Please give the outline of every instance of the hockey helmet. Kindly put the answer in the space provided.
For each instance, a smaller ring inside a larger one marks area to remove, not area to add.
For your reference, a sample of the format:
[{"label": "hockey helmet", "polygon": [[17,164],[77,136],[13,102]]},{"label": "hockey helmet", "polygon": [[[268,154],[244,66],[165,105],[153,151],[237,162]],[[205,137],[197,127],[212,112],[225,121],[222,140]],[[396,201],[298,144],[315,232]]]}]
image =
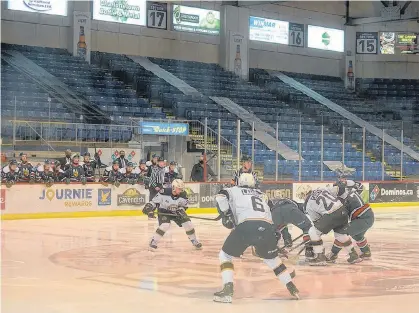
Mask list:
[{"label": "hockey helmet", "polygon": [[61,165],[60,161],[56,160],[53,161],[55,166],[56,167],[62,166]]},{"label": "hockey helmet", "polygon": [[173,179],[172,185],[172,189],[177,189],[177,188],[182,190],[183,191],[185,189],[185,185],[183,181],[180,179],[175,179],[174,181]]},{"label": "hockey helmet", "polygon": [[244,155],[244,157],[243,155],[241,160],[244,164],[244,162],[252,162],[252,158],[249,156]]},{"label": "hockey helmet", "polygon": [[51,161],[49,159],[45,159],[44,161],[44,165],[51,165]]},{"label": "hockey helmet", "polygon": [[176,167],[177,163],[175,161],[171,161],[170,164],[171,165],[175,165]]},{"label": "hockey helmet", "polygon": [[88,152],[86,152],[82,155],[85,157],[88,156],[89,157],[92,155]]},{"label": "hockey helmet", "polygon": [[131,162],[128,162],[126,165],[126,167],[132,167],[135,165]]},{"label": "hockey helmet", "polygon": [[254,188],[256,184],[255,180],[252,174],[248,173],[244,173],[240,175],[238,182],[238,186],[243,187],[247,187]]},{"label": "hockey helmet", "polygon": [[17,159],[12,159],[9,161],[9,165],[16,165],[19,163],[15,160]]},{"label": "hockey helmet", "polygon": [[115,165],[115,164],[119,165],[119,163],[118,159],[114,159],[116,160],[113,160],[112,164]]},{"label": "hockey helmet", "polygon": [[143,159],[141,159],[139,163],[141,165],[142,164],[146,164],[146,161]]}]

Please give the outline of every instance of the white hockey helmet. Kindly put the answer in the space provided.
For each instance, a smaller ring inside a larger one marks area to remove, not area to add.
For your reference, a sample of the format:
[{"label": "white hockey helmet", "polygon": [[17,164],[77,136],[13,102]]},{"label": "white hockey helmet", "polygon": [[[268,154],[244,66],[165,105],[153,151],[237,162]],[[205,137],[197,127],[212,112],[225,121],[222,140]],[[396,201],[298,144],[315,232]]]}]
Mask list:
[{"label": "white hockey helmet", "polygon": [[172,185],[172,189],[174,189],[178,188],[182,190],[186,189],[185,188],[185,185],[183,181],[180,179],[175,179],[174,181],[173,179]]},{"label": "white hockey helmet", "polygon": [[238,182],[238,186],[243,187],[248,187],[252,188],[255,187],[256,183],[254,178],[252,174],[248,173],[242,173],[239,178]]}]

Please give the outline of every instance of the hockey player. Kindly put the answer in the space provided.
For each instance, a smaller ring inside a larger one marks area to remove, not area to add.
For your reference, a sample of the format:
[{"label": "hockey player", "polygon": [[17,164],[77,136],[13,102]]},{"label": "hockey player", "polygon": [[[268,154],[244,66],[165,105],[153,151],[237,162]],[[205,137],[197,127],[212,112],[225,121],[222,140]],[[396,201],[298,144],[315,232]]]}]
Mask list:
[{"label": "hockey player", "polygon": [[19,180],[20,174],[17,161],[13,159],[9,161],[9,164],[2,168],[1,179],[2,183],[5,183],[8,188],[9,188]]},{"label": "hockey player", "polygon": [[65,173],[66,177],[66,183],[68,184],[71,182],[81,182],[83,185],[86,184],[86,179],[83,167],[79,164],[80,158],[79,154],[75,154],[71,157],[72,162],[68,168]]},{"label": "hockey player", "polygon": [[102,177],[101,180],[104,184],[110,183],[114,184],[117,187],[119,187],[121,180],[122,182],[123,177],[122,173],[119,170],[119,162],[117,159],[113,161],[112,166],[107,167],[104,172]]},{"label": "hockey player", "polygon": [[180,174],[177,171],[176,166],[176,162],[172,161],[169,166],[165,168],[164,181],[164,187],[168,186],[168,188],[175,179],[180,179],[182,178]]},{"label": "hockey player", "polygon": [[184,228],[188,237],[196,249],[201,249],[202,245],[198,240],[196,236],[194,227],[190,219],[186,213],[188,206],[188,199],[185,191],[185,186],[182,180],[177,179],[172,182],[172,189],[166,189],[158,194],[148,203],[147,203],[143,209],[143,213],[147,215],[154,214],[154,212],[157,208],[159,226],[151,240],[149,246],[151,250],[157,249],[158,242],[170,228],[172,220],[174,222],[179,226]]},{"label": "hockey player", "polygon": [[285,284],[291,295],[298,299],[298,290],[292,281],[291,276],[286,267],[278,256],[277,242],[270,209],[268,205],[263,199],[263,193],[259,190],[255,188],[255,180],[252,174],[248,173],[244,173],[239,177],[238,186],[223,189],[216,197],[217,208],[222,218],[223,225],[229,229],[233,229],[226,239],[219,255],[220,266],[223,284],[223,288],[221,291],[214,293],[214,302],[231,303],[234,290],[233,278],[234,268],[232,261],[234,257],[240,257],[249,246],[254,246],[257,253],[272,270],[281,282]]},{"label": "hockey player", "polygon": [[54,181],[57,182],[61,182],[65,180],[66,176],[65,172],[61,169],[61,165],[60,161],[56,160],[54,161],[53,162],[53,173]]},{"label": "hockey player", "polygon": [[148,168],[146,165],[146,161],[142,159],[141,161],[140,159],[139,167],[135,168],[134,172],[138,175],[138,178],[139,182],[143,182],[146,187],[148,188],[149,182],[148,172]]},{"label": "hockey player", "polygon": [[137,183],[138,183],[138,175],[134,170],[134,166],[132,162],[128,162],[127,161],[126,166],[127,167],[119,169],[120,172],[122,176],[122,178],[121,182],[126,183],[133,185]]},{"label": "hockey player", "polygon": [[[342,181],[342,180],[336,184],[340,191],[338,195],[345,203],[346,211],[350,221],[348,228],[348,235],[352,237],[356,242],[361,251],[360,257],[364,260],[371,260],[371,252],[370,247],[365,236],[366,232],[371,228],[374,223],[374,213],[368,203],[364,203],[360,195],[362,191],[361,184],[348,180]],[[342,248],[342,245],[336,239],[331,250],[326,257],[328,262],[334,263],[338,257],[338,254]]]},{"label": "hockey player", "polygon": [[[292,224],[297,227],[303,231],[303,241],[306,242],[305,251],[306,260],[310,263],[310,260],[314,258],[313,246],[309,243],[314,242],[319,242],[321,239],[315,228],[310,220],[301,210],[298,204],[294,201],[290,199],[281,199],[275,202],[269,201],[268,203],[271,209],[272,218],[276,229],[277,237],[280,237],[280,233],[283,227],[288,224]],[[284,253],[281,250],[280,253]],[[322,265],[326,265],[325,263]]]},{"label": "hockey player", "polygon": [[34,168],[27,158],[27,154],[22,152],[21,154],[20,152],[20,162],[18,165],[20,176],[19,181],[32,183],[35,182],[35,177]]},{"label": "hockey player", "polygon": [[54,177],[54,172],[52,166],[51,167],[52,163],[49,159],[45,159],[47,160],[44,160],[44,164],[40,165],[36,168],[36,174],[35,172],[36,181],[38,182],[47,184],[47,186],[52,186],[55,180]]},{"label": "hockey player", "polygon": [[83,156],[83,168],[87,183],[88,182],[95,182],[95,175],[94,170],[96,167],[96,161],[91,159],[91,156],[89,152],[85,152]]},{"label": "hockey player", "polygon": [[[363,261],[359,257],[353,246],[351,239],[347,234],[348,232],[348,219],[346,209],[341,200],[336,197],[339,191],[337,187],[331,188],[320,188],[313,191],[308,194],[305,200],[303,208],[304,212],[308,214],[314,225],[318,236],[329,233],[333,229],[334,232],[335,242],[346,249],[349,255],[347,261],[351,264],[357,263]],[[327,259],[324,253],[323,243],[321,239],[317,241],[310,241],[314,251],[314,258],[310,260],[310,265],[324,265]]]}]

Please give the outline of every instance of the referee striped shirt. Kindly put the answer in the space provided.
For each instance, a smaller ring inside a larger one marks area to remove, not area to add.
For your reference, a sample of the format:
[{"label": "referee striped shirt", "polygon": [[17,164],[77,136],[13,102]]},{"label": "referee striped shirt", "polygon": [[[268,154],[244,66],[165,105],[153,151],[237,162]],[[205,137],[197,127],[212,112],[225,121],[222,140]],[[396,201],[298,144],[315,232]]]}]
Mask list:
[{"label": "referee striped shirt", "polygon": [[165,169],[157,166],[153,168],[152,167],[152,172],[150,178],[150,187],[154,188],[159,187],[159,188],[163,188],[165,173]]},{"label": "referee striped shirt", "polygon": [[235,171],[232,180],[232,184],[237,185],[238,185],[238,181],[241,174],[246,173],[251,173],[253,176],[257,186],[258,184],[258,180],[256,172],[252,171],[251,169],[249,170],[244,170],[243,168],[239,168],[241,169]]}]

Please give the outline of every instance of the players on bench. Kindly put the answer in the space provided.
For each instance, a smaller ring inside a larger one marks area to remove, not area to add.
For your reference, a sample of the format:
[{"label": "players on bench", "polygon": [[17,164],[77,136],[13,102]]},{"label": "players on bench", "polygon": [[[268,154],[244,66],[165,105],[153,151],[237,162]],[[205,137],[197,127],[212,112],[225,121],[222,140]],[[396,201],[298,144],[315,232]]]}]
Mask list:
[{"label": "players on bench", "polygon": [[106,167],[102,177],[101,176],[101,181],[105,186],[109,183],[113,184],[117,187],[119,187],[120,183],[123,179],[123,175],[119,170],[119,162],[116,158],[111,165],[113,166]]},{"label": "players on bench", "polygon": [[188,199],[185,191],[185,186],[183,180],[177,179],[172,182],[172,188],[162,190],[148,203],[147,203],[143,209],[143,214],[150,216],[157,208],[159,226],[158,227],[150,242],[149,246],[151,251],[157,249],[158,242],[161,240],[164,235],[170,228],[172,221],[185,230],[188,237],[196,249],[201,249],[202,245],[198,240],[196,236],[194,227],[190,219],[186,213],[188,206]]},{"label": "players on bench", "polygon": [[2,168],[1,177],[2,184],[3,183],[5,183],[8,188],[9,188],[19,180],[20,176],[20,169],[19,171],[17,160],[13,159],[9,161],[9,164]]},{"label": "players on bench", "polygon": [[126,183],[133,185],[137,183],[138,183],[138,181],[139,177],[137,173],[134,169],[134,165],[132,162],[128,161],[125,168],[120,168],[119,171],[122,175],[122,179],[121,182]]},{"label": "players on bench", "polygon": [[298,299],[298,290],[292,281],[292,278],[286,267],[278,256],[277,242],[270,209],[267,203],[263,200],[264,195],[260,190],[255,188],[256,183],[253,175],[249,173],[244,173],[239,176],[238,186],[223,189],[215,197],[218,211],[222,217],[222,224],[229,229],[233,229],[226,239],[219,254],[220,266],[223,284],[223,288],[221,291],[214,293],[214,302],[231,303],[234,290],[233,277],[234,269],[233,262],[233,257],[240,257],[249,246],[254,246],[257,253],[272,270],[281,282],[285,284],[291,295]]}]

